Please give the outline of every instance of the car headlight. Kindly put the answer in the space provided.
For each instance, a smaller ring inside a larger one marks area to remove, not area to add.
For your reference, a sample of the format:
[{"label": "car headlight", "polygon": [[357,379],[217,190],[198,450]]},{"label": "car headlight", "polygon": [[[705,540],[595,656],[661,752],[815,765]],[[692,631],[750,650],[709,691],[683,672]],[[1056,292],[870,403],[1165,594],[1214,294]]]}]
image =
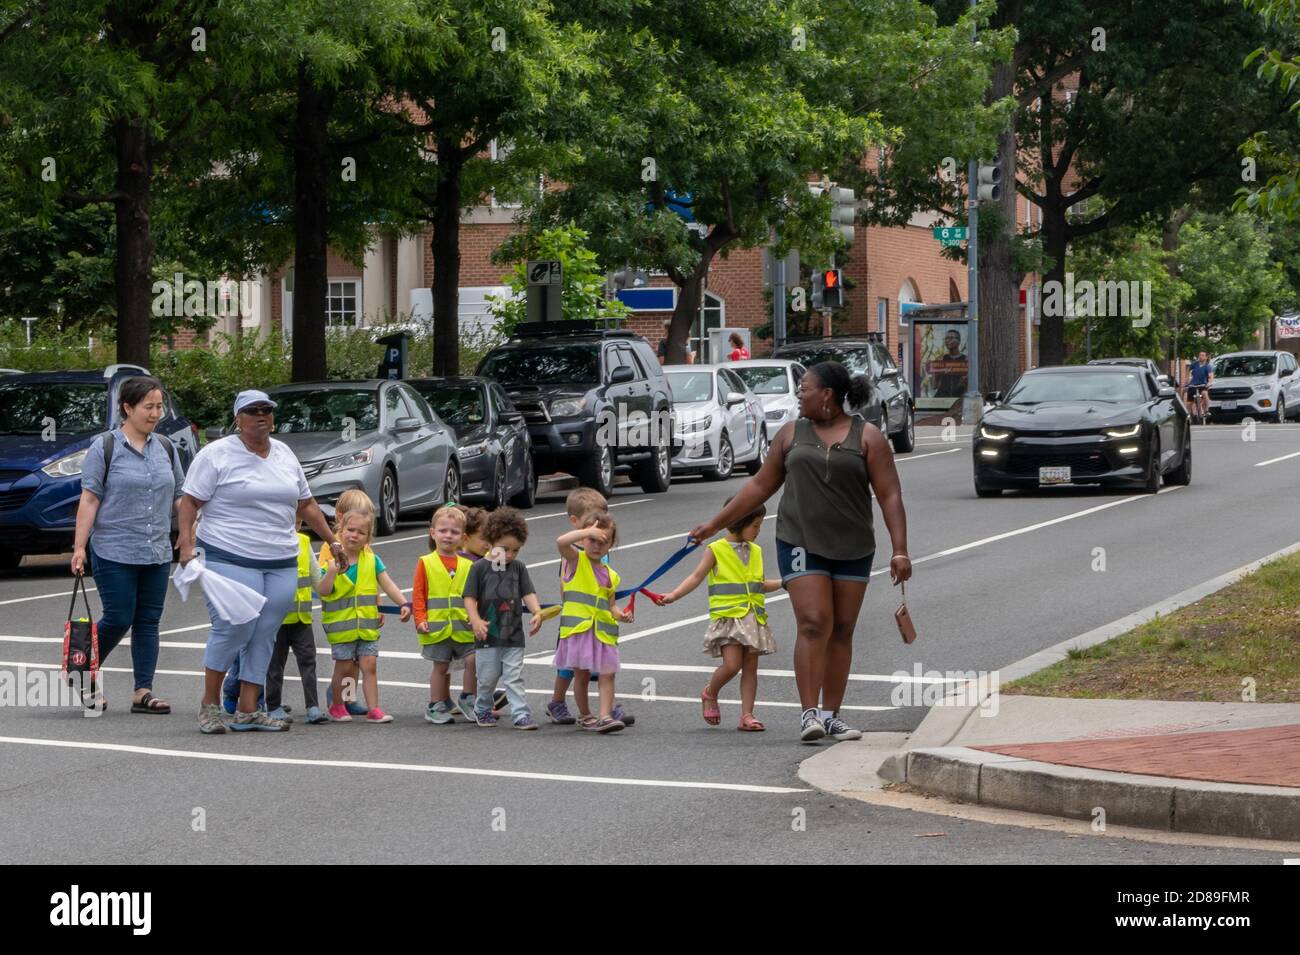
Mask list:
[{"label": "car headlight", "polygon": [[1137,436],[1141,430],[1141,424],[1139,423],[1130,427],[1103,429],[1103,435],[1108,438],[1120,439],[1121,438],[1129,438]]},{"label": "car headlight", "polygon": [[361,466],[371,463],[373,448],[367,448],[358,452],[343,455],[324,461],[319,467],[319,472],[329,471]]},{"label": "car headlight", "polygon": [[1258,392],[1266,392],[1272,389],[1272,385],[1267,383],[1255,384],[1253,391]]},{"label": "car headlight", "polygon": [[80,475],[82,471],[82,465],[88,449],[84,449],[60,458],[42,467],[42,471],[47,475],[53,478],[60,478]]},{"label": "car headlight", "polygon": [[686,434],[698,432],[707,430],[711,427],[712,419],[710,414],[681,424],[681,431]]},{"label": "car headlight", "polygon": [[586,398],[572,398],[568,399],[558,399],[550,403],[550,413],[552,417],[575,417],[581,415],[585,409],[586,403]]},{"label": "car headlight", "polygon": [[488,442],[481,442],[481,443],[459,446],[458,453],[462,460],[476,457],[488,452]]},{"label": "car headlight", "polygon": [[985,439],[997,441],[1005,440],[1011,437],[1012,431],[990,428],[981,424],[980,431],[980,436]]},{"label": "car headlight", "polygon": [[778,421],[785,417],[786,412],[785,409],[774,409],[766,412],[765,415],[766,420],[771,421]]}]

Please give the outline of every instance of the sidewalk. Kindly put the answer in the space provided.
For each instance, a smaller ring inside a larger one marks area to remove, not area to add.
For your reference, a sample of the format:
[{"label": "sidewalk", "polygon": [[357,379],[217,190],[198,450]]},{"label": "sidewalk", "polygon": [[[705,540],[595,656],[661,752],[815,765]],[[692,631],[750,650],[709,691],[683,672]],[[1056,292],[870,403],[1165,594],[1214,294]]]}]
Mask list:
[{"label": "sidewalk", "polygon": [[1100,808],[1109,824],[1300,842],[1300,704],[1216,703],[1068,699],[1002,695],[994,715],[982,715],[979,706],[936,706],[897,753],[885,759],[877,771],[879,777],[964,802],[1088,820],[1097,818]]}]

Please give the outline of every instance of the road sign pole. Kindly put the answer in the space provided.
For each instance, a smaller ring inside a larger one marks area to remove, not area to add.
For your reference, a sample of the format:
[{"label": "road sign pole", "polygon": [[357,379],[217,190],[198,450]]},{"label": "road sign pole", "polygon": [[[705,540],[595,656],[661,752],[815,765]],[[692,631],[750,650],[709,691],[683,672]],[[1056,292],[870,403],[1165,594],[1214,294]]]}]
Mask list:
[{"label": "road sign pole", "polygon": [[[978,160],[972,159],[968,164],[968,214],[967,218],[968,238],[968,323],[967,343],[968,365],[968,388],[963,400],[962,419],[963,424],[975,424],[982,413],[983,401],[979,386],[979,322],[978,263]],[[976,27],[972,24],[972,41],[976,43]],[[977,0],[970,0],[970,7],[975,8]]]}]

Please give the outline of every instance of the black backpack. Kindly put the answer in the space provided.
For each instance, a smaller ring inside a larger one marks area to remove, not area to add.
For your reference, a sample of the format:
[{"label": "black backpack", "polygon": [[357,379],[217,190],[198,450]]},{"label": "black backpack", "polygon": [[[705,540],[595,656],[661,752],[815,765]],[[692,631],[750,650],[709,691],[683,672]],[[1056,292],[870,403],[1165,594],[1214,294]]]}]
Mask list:
[{"label": "black backpack", "polygon": [[[105,481],[107,481],[108,472],[115,445],[113,432],[111,430],[103,435],[101,439],[104,461],[104,471]],[[154,436],[159,439],[167,451],[173,467],[173,473],[177,466],[177,453],[174,443],[164,435],[156,434]]]}]

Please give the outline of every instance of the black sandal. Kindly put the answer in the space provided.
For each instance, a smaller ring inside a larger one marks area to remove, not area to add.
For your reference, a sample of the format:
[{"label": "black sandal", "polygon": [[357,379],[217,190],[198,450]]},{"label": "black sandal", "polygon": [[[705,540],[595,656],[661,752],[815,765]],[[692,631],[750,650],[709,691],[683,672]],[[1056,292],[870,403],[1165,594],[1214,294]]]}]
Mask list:
[{"label": "black sandal", "polygon": [[154,697],[151,691],[147,691],[141,700],[132,704],[131,713],[141,713],[162,715],[171,714],[171,706],[164,700]]}]

